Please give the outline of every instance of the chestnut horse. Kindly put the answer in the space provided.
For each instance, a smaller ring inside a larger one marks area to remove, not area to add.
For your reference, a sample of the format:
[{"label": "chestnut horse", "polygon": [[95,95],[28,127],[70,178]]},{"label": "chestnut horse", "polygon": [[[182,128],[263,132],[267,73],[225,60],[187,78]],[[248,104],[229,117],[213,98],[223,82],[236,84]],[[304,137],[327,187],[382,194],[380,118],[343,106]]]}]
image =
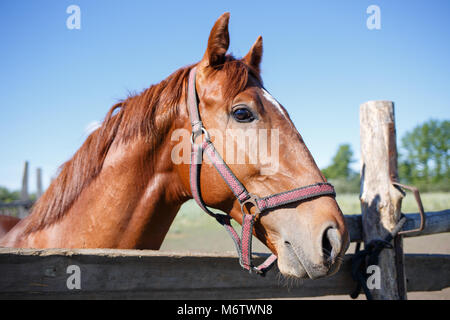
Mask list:
[{"label": "chestnut horse", "polygon": [[[237,59],[226,53],[229,45],[228,21],[230,13],[225,13],[216,22],[210,34],[205,54],[199,63],[180,69],[158,84],[113,106],[106,116],[102,126],[92,133],[73,157],[62,166],[58,176],[35,205],[30,215],[15,226],[0,242],[0,246],[42,248],[134,248],[159,249],[181,205],[193,197],[189,179],[189,163],[173,161],[173,149],[181,144],[183,150],[190,150],[190,141],[171,139],[176,129],[191,131],[187,99],[188,76],[191,70],[196,67],[195,86],[199,102],[198,106],[204,126],[221,132],[224,140],[237,142],[228,129],[279,131],[279,157],[276,171],[265,159],[258,159],[257,163],[227,163],[234,174],[251,193],[263,196],[303,186],[326,182],[304,142],[285,110],[263,87],[260,72],[262,56],[262,37],[258,38],[244,59]],[[278,268],[282,274],[288,276],[317,278],[331,274],[338,269],[349,241],[343,215],[333,196],[321,196],[304,201],[279,207],[261,215],[255,223],[253,232],[278,258]],[[199,183],[202,197],[207,206],[221,210],[241,224],[243,218],[239,202],[212,164],[202,165]],[[242,150],[235,146],[248,160],[249,150]]]}]

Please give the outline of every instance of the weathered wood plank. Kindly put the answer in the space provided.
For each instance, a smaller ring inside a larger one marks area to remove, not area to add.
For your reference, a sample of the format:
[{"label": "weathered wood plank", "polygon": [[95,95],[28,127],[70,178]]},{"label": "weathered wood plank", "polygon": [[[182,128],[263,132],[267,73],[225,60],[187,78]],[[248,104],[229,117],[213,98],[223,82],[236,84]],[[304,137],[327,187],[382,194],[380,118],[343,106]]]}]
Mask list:
[{"label": "weathered wood plank", "polygon": [[[404,237],[414,237],[427,235],[441,233],[450,232],[450,209],[441,211],[431,212],[425,212],[426,220],[425,228],[420,232],[405,234]],[[350,233],[350,240],[353,242],[362,241],[362,219],[361,215],[354,214],[356,215],[345,215],[345,219]],[[412,213],[410,214],[405,214],[407,221],[401,230],[412,230],[418,228],[420,221],[420,215],[417,213]]]},{"label": "weathered wood plank", "polygon": [[[103,298],[194,299],[217,299],[310,297],[327,295],[348,294],[353,290],[355,285],[350,275],[350,255],[346,255],[344,265],[337,274],[329,278],[293,283],[282,278],[277,270],[273,270],[264,278],[242,271],[237,262],[237,257],[233,255],[195,254],[190,255],[144,250],[69,250],[59,249],[41,250],[0,248],[0,299],[17,298],[68,298],[72,299]],[[440,290],[450,286],[450,255],[406,255],[406,270],[409,291],[429,291]],[[70,275],[66,273],[68,265],[78,265],[81,271],[81,290],[69,290],[66,285],[67,279]],[[258,257],[255,262],[262,262],[263,257]]]},{"label": "weathered wood plank", "polygon": [[[421,232],[416,232],[403,235],[406,237],[412,237],[433,234],[439,233],[450,232],[450,209],[445,210],[433,212],[426,212],[425,214],[426,218],[425,227]],[[420,216],[417,212],[416,214],[406,214],[407,220],[402,230],[412,230],[418,228],[420,224]]]}]

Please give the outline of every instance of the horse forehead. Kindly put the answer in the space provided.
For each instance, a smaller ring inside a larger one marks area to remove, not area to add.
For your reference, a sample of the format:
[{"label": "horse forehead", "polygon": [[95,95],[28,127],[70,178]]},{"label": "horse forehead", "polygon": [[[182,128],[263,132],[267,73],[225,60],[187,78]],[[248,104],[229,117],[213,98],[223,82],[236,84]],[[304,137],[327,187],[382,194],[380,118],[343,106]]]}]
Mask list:
[{"label": "horse forehead", "polygon": [[266,90],[264,88],[260,88],[260,89],[265,100],[275,107],[275,108],[283,117],[287,118],[287,114],[285,110],[281,107],[280,103]]}]

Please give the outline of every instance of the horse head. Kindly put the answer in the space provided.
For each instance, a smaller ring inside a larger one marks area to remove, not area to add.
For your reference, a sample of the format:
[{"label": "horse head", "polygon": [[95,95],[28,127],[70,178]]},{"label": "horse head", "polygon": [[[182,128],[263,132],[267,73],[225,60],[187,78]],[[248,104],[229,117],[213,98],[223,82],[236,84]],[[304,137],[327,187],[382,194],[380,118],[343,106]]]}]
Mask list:
[{"label": "horse head", "polygon": [[[209,138],[236,179],[252,194],[261,198],[276,193],[280,193],[303,186],[320,185],[326,181],[284,107],[264,88],[260,71],[263,49],[262,37],[258,38],[244,58],[236,59],[227,54],[229,43],[229,34],[228,30],[229,14],[225,13],[216,22],[210,33],[206,51],[202,59],[196,66],[195,89],[203,133],[195,134],[193,143],[200,144],[199,140]],[[334,197],[329,195],[308,198],[304,201],[294,201],[266,210],[259,215],[254,224],[254,233],[278,258],[278,266],[281,273],[288,276],[316,278],[331,274],[337,270],[348,245],[349,238],[342,213]],[[224,211],[241,224],[243,223],[242,203],[224,176],[229,174],[221,172],[214,163],[205,163],[200,170],[199,186],[201,197],[206,205]],[[189,180],[189,164],[180,164],[177,169],[186,189],[192,191],[192,176]],[[189,111],[185,109],[183,121],[189,124]],[[246,209],[251,215],[258,207],[254,205]],[[270,150],[270,156],[261,154],[265,147]],[[184,126],[189,131],[189,125]]]}]

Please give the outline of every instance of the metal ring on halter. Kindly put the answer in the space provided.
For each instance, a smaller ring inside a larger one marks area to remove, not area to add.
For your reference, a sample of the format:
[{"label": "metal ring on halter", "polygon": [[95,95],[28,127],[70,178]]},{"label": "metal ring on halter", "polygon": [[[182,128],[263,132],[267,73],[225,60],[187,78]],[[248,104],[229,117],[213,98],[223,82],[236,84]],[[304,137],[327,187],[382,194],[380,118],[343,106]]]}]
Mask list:
[{"label": "metal ring on halter", "polygon": [[205,141],[208,142],[210,141],[210,136],[206,129],[203,127],[200,128],[202,129],[191,133],[191,144],[194,144],[194,141],[197,137],[203,133],[205,136]]},{"label": "metal ring on halter", "polygon": [[[246,214],[244,208],[247,203],[251,203],[255,208],[255,212],[253,216],[258,217],[261,212],[257,204],[257,200],[259,199],[256,195],[250,194],[250,197],[241,203],[241,210],[243,214]],[[249,214],[251,214],[250,210],[247,210]]]}]

